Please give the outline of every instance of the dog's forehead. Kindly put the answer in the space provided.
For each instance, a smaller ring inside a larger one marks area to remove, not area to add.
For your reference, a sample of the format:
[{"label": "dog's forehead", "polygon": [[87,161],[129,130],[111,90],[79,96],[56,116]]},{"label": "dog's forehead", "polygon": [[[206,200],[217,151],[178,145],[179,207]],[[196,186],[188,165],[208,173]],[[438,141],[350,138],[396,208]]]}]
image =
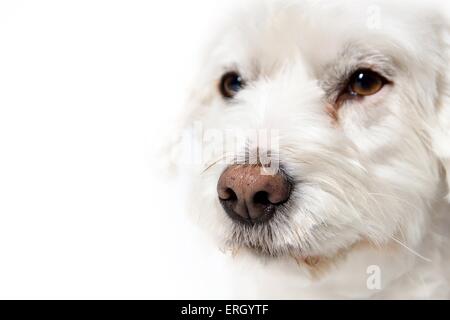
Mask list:
[{"label": "dog's forehead", "polygon": [[[419,43],[417,31],[426,25],[420,15],[413,16],[409,13],[403,12],[401,6],[393,6],[381,0],[377,3],[362,1],[335,1],[328,3],[305,1],[279,1],[253,4],[253,9],[244,10],[232,17],[221,31],[212,53],[214,64],[229,68],[234,66],[248,73],[256,73],[267,75],[290,62],[301,59],[311,68],[317,68],[330,64],[345,53],[351,52],[350,48],[354,45],[355,50],[364,49],[384,51],[388,53],[401,47],[412,47]],[[362,56],[361,51],[354,54]]]}]

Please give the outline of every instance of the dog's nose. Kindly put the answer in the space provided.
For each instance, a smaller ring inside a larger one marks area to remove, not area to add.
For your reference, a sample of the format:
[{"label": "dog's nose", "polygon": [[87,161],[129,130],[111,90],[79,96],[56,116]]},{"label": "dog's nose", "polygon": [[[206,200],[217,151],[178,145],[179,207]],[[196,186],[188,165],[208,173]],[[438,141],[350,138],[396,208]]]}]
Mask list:
[{"label": "dog's nose", "polygon": [[219,199],[226,213],[233,219],[242,222],[251,223],[251,224],[268,221],[274,214],[277,208],[289,199],[291,191],[291,184],[283,173],[279,172],[274,175],[263,175],[261,166],[254,165],[235,165],[226,169],[220,177],[217,188]]}]

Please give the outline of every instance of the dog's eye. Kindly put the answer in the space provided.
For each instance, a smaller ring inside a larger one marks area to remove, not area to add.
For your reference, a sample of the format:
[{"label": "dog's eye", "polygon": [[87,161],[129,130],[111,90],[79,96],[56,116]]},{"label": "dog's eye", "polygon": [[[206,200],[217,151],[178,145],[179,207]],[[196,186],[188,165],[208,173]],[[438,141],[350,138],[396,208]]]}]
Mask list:
[{"label": "dog's eye", "polygon": [[348,88],[349,92],[352,96],[368,96],[373,95],[379,92],[387,82],[386,79],[374,71],[361,69],[355,72],[350,79]]},{"label": "dog's eye", "polygon": [[229,72],[225,74],[224,74],[221,79],[219,88],[221,93],[223,97],[229,99],[234,97],[244,86],[244,82],[241,76],[236,72]]}]

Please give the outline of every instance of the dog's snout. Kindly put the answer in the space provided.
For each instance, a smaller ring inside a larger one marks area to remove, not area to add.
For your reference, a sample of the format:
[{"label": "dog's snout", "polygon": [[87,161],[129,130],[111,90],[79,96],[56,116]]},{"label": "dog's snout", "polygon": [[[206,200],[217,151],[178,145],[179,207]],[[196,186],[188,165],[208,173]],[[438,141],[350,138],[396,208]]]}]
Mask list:
[{"label": "dog's snout", "polygon": [[289,199],[291,191],[291,184],[283,173],[279,172],[273,175],[266,175],[262,174],[262,167],[255,165],[235,165],[226,169],[222,174],[219,180],[217,189],[220,202],[228,215],[235,220],[252,224],[267,221],[273,216],[276,211],[277,207],[284,203]]}]

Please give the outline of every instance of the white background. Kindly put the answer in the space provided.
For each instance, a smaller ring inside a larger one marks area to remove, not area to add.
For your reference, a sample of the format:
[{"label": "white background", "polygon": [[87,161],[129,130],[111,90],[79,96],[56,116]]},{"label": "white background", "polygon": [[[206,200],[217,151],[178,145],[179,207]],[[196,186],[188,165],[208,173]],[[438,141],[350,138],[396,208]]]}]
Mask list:
[{"label": "white background", "polygon": [[200,250],[201,235],[184,218],[183,212],[171,209],[179,200],[180,192],[166,183],[164,178],[157,174],[157,151],[175,116],[180,110],[200,47],[223,5],[211,0],[143,1],[0,1],[0,298],[213,298],[228,297],[229,290],[221,255],[217,250]]},{"label": "white background", "polygon": [[212,284],[223,294],[227,289],[213,258],[199,253],[195,231],[183,218],[183,213],[170,209],[170,204],[178,201],[179,194],[154,173],[158,170],[158,147],[182,105],[186,90],[199,49],[220,8],[217,2],[204,0],[174,1],[0,1],[0,298],[160,298],[219,297],[209,290]]}]

